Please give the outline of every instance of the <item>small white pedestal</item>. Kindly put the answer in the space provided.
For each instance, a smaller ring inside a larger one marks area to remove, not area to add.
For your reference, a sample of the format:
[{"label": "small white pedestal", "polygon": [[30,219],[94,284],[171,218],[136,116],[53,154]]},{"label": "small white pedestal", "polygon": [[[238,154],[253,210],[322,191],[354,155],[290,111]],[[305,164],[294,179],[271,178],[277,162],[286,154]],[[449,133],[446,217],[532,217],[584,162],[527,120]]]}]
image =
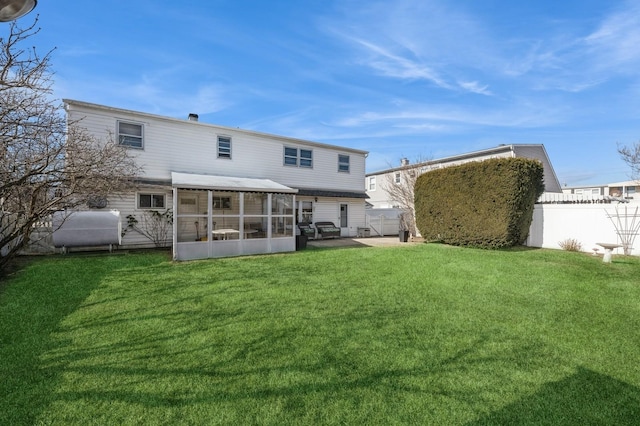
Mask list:
[{"label": "small white pedestal", "polygon": [[612,243],[595,243],[598,245],[604,248],[605,252],[603,256],[603,262],[606,263],[611,263],[612,259],[612,251],[613,249],[621,247],[621,245]]}]

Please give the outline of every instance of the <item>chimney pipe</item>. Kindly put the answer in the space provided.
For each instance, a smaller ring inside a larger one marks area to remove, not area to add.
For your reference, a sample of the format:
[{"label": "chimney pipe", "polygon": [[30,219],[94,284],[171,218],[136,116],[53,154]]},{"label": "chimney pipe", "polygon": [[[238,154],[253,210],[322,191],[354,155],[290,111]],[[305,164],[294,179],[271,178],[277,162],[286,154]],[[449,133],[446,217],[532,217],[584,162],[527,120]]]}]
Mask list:
[{"label": "chimney pipe", "polygon": [[401,166],[405,166],[409,165],[409,160],[406,158],[402,158],[401,161]]},{"label": "chimney pipe", "polygon": [[198,114],[193,113],[189,113],[188,118],[189,121],[198,121],[199,116],[198,115]]}]

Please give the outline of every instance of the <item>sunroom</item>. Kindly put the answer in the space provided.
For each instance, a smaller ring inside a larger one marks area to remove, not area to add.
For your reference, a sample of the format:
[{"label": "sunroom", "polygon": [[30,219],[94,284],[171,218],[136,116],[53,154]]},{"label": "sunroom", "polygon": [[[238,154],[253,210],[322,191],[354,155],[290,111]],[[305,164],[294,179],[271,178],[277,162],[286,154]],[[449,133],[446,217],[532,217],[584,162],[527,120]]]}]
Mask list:
[{"label": "sunroom", "polygon": [[173,256],[175,260],[187,260],[294,251],[296,247],[295,234],[295,196],[297,190],[267,179],[240,178],[225,176],[202,175],[172,172],[173,202],[174,219],[173,224]]}]

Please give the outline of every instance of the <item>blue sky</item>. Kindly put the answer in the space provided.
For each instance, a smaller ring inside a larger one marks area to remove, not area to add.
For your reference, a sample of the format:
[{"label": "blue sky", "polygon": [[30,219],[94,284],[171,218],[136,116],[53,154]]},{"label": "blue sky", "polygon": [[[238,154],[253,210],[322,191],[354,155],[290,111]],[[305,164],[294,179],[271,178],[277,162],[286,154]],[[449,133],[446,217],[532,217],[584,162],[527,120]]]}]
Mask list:
[{"label": "blue sky", "polygon": [[[629,180],[630,171],[617,154],[617,144],[631,145],[640,139],[640,3],[636,1],[568,0],[559,1],[467,0],[297,0],[205,0],[63,1],[41,0],[36,10],[19,21],[24,27],[38,14],[41,33],[32,41],[41,53],[56,46],[52,59],[55,96],[182,118],[191,112],[198,113],[201,121],[368,150],[367,171],[371,172],[398,165],[400,158],[438,158],[513,143],[544,143],[562,185],[583,185]],[[8,24],[1,24],[0,35],[7,35]]]}]

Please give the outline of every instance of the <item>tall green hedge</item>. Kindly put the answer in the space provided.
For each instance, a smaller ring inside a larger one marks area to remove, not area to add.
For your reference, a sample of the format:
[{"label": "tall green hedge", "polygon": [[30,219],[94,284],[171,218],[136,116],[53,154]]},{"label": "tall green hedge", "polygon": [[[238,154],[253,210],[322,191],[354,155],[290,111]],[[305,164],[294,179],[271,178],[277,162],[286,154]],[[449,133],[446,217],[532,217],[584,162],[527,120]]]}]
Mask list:
[{"label": "tall green hedge", "polygon": [[414,191],[416,222],[422,236],[428,241],[438,240],[448,244],[455,245],[488,248],[500,248],[523,244],[527,238],[533,214],[534,203],[544,190],[543,175],[543,166],[539,161],[525,158],[501,158],[468,163],[427,172],[418,177]]}]

